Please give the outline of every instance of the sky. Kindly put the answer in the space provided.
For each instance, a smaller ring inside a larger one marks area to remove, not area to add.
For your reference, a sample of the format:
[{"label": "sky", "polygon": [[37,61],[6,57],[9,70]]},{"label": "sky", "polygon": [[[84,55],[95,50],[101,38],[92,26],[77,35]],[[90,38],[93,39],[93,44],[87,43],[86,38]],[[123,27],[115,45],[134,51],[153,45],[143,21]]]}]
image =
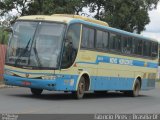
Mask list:
[{"label": "sky", "polygon": [[150,11],[149,10],[150,22],[147,26],[146,24],[146,29],[143,33],[142,31],[142,35],[148,37],[156,39],[159,41],[160,41],[160,1],[157,7],[157,9]]}]

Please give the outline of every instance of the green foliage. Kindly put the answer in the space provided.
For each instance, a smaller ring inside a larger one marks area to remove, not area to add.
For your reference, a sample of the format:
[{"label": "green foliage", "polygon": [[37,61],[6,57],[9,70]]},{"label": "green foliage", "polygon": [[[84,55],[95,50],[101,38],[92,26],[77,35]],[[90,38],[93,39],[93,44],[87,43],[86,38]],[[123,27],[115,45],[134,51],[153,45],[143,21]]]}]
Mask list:
[{"label": "green foliage", "polygon": [[56,13],[57,14],[63,13],[68,14],[78,14],[81,10],[82,12],[82,9],[85,5],[86,7],[86,2],[82,0],[44,0],[46,1],[40,0],[35,0],[35,1],[29,4],[28,14],[33,14],[31,15],[35,14],[33,15],[38,14],[46,14],[48,15]]},{"label": "green foliage", "polygon": [[145,26],[150,22],[150,19],[147,11],[155,9],[159,1],[160,0],[33,0],[5,0],[4,2],[0,2],[0,14],[3,15],[14,9],[18,10],[19,16],[28,15],[38,15],[43,14],[47,15],[56,14],[78,14],[83,11],[81,10],[85,7],[88,7],[90,11],[96,13],[95,18],[100,20],[105,21],[112,27],[118,28],[124,30],[131,32],[134,32],[141,33],[141,31],[145,30]]},{"label": "green foliage", "polygon": [[[27,1],[29,0],[4,0],[0,2],[0,18],[2,18],[2,16],[5,16],[5,20],[6,18],[8,22],[9,21],[11,24],[15,22],[15,20],[19,17],[17,16],[22,16],[27,15],[28,8],[28,4],[31,3]],[[19,13],[15,15],[13,15],[9,13],[13,10],[15,10]]]},{"label": "green foliage", "polygon": [[18,13],[23,16],[23,15],[27,15],[25,14],[28,8],[28,4],[31,3],[27,1],[29,0],[5,0],[2,2],[0,2],[0,15],[3,15],[13,10],[13,9],[17,10]]},{"label": "green foliage", "polygon": [[[99,0],[92,0],[92,5],[91,3],[90,8],[92,11],[93,12],[97,11],[97,14],[94,16],[98,19],[108,22],[110,26],[124,30],[131,32],[135,32],[139,33],[144,30],[145,30],[145,25],[147,25],[150,21],[149,15],[148,14],[148,10],[152,10],[152,9],[156,8],[157,4],[159,0],[101,0],[102,2],[98,2]],[[98,11],[99,6],[101,7],[101,11]]]},{"label": "green foliage", "polygon": [[9,36],[9,33],[8,32],[4,32],[2,27],[0,27],[0,44],[7,44]]}]

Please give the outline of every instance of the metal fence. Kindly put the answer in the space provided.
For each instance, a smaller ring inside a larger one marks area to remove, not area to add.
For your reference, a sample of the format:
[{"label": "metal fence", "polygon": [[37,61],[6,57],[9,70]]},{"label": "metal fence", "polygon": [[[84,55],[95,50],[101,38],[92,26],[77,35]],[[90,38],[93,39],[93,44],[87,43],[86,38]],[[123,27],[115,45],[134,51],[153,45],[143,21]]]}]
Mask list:
[{"label": "metal fence", "polygon": [[0,83],[3,79],[4,67],[5,59],[5,55],[7,46],[2,44],[0,44]]}]

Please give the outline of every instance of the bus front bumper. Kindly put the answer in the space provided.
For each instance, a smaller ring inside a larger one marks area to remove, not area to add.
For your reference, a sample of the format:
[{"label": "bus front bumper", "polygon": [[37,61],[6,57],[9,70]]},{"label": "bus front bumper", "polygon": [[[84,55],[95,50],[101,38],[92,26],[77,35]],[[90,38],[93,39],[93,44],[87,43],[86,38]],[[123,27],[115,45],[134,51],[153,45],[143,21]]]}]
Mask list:
[{"label": "bus front bumper", "polygon": [[47,90],[54,91],[54,90],[57,91],[75,91],[76,89],[76,77],[75,79],[65,78],[65,76],[62,80],[62,78],[58,79],[50,80],[39,79],[25,78],[13,76],[8,75],[4,74],[4,81],[6,85],[17,86],[21,87],[34,88]]}]

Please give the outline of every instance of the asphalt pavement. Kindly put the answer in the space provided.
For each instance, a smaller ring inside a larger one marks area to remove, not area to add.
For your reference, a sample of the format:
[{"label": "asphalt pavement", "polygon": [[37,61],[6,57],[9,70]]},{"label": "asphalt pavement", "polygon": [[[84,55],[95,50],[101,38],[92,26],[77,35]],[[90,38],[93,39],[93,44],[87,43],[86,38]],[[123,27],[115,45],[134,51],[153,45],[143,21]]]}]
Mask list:
[{"label": "asphalt pavement", "polygon": [[156,85],[156,89],[148,91],[144,91],[139,94],[142,94],[138,97],[130,97],[123,95],[125,94],[112,92],[102,95],[91,93],[86,93],[84,97],[84,99],[78,100],[74,99],[74,97],[69,93],[58,92],[48,91],[44,91],[42,95],[38,97],[32,96],[30,91],[31,90],[27,88],[11,87],[4,87],[0,89],[0,113],[8,113],[27,114],[31,113],[40,114],[69,114],[86,114],[107,113],[159,113],[160,111],[160,85]]}]

